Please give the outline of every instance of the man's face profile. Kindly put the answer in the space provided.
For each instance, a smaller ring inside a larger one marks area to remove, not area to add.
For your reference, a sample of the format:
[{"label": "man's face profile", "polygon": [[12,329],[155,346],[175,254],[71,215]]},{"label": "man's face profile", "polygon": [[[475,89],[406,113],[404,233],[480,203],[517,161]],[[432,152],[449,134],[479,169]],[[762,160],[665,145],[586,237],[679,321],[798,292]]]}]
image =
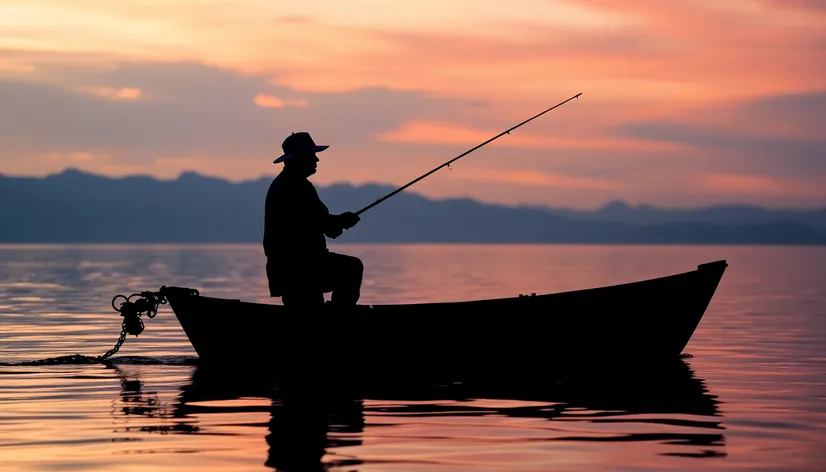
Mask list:
[{"label": "man's face profile", "polygon": [[319,160],[315,152],[308,152],[297,155],[286,161],[286,165],[293,169],[298,171],[305,176],[309,176],[315,173],[317,168],[317,164]]}]

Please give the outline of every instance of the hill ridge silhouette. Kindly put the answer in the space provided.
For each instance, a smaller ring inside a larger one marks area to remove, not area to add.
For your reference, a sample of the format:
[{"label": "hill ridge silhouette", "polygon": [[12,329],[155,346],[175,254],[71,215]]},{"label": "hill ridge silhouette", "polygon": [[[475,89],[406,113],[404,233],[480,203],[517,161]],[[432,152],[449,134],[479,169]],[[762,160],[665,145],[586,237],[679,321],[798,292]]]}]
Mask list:
[{"label": "hill ridge silhouette", "polygon": [[[507,205],[486,203],[466,197],[431,199],[407,189],[368,211],[360,224],[333,242],[416,243],[574,243],[603,244],[826,244],[826,208],[811,210],[772,209],[734,203],[692,208],[660,208],[649,205],[631,205],[621,200],[612,200],[592,211],[534,205]],[[0,243],[170,243],[261,242],[264,198],[273,175],[235,182],[186,170],[171,180],[145,175],[109,177],[72,168],[43,177],[19,177],[0,174]],[[320,196],[333,212],[357,211],[398,187],[378,183],[317,185]]]}]

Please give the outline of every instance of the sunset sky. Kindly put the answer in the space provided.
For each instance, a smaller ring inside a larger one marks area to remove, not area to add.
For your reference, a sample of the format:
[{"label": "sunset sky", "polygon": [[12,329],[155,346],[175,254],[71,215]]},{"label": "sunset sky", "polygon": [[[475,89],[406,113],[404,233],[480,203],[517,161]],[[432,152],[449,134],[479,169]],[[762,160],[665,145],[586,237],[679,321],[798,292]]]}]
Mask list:
[{"label": "sunset sky", "polygon": [[318,144],[327,144],[314,183],[373,182],[400,185],[531,116],[580,92],[584,95],[475,152],[409,189],[433,197],[466,196],[485,201],[593,208],[614,199],[665,206],[690,206],[734,202],[806,208],[826,205],[826,2],[819,0],[418,0],[414,1],[268,0],[32,0],[0,2],[0,174],[45,175],[71,167],[114,176],[141,173],[170,179],[187,170],[237,181],[277,174],[281,142],[292,131],[310,131]]}]

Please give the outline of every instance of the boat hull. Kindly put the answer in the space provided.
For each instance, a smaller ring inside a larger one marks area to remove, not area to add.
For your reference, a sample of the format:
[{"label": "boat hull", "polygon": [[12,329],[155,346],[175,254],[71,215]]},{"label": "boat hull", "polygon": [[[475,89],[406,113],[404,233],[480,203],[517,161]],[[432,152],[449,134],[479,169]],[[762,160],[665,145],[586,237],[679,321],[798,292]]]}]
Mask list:
[{"label": "boat hull", "polygon": [[537,369],[557,370],[588,364],[670,362],[682,353],[706,310],[726,268],[726,261],[715,261],[685,273],[619,285],[551,294],[456,302],[385,305],[360,305],[347,314],[326,310],[293,313],[282,305],[206,297],[189,288],[164,287],[164,294],[203,364],[263,364],[277,372],[292,373],[322,369],[347,375],[429,375],[435,372],[474,374],[497,371],[497,375]]}]

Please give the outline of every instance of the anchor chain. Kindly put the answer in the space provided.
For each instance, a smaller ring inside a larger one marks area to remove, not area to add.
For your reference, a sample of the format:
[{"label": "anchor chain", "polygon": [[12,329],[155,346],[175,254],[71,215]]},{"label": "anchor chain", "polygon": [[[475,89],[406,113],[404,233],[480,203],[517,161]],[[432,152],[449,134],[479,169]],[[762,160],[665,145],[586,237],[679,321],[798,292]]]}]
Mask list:
[{"label": "anchor chain", "polygon": [[[161,287],[160,291],[156,292],[146,291],[127,296],[120,294],[113,297],[111,304],[114,310],[123,316],[122,328],[115,346],[99,356],[88,356],[77,354],[24,362],[15,365],[27,366],[63,364],[92,363],[104,362],[108,358],[117,353],[125,341],[127,334],[138,336],[143,332],[145,326],[141,318],[144,314],[150,319],[156,316],[160,305],[168,303],[164,293],[166,287]],[[119,306],[115,303],[120,299],[124,300]],[[134,302],[133,297],[138,297]]]},{"label": "anchor chain", "polygon": [[[128,333],[137,336],[143,332],[145,326],[140,316],[145,313],[150,319],[156,317],[159,305],[168,303],[166,299],[162,294],[163,288],[158,292],[146,291],[132,294],[128,297],[120,294],[113,297],[111,304],[114,310],[123,316],[122,330],[114,347],[102,355],[93,358],[100,361],[104,360],[118,352],[125,340]],[[119,307],[114,304],[119,298],[123,298],[124,302]],[[134,297],[141,297],[134,301],[130,301]]]}]

